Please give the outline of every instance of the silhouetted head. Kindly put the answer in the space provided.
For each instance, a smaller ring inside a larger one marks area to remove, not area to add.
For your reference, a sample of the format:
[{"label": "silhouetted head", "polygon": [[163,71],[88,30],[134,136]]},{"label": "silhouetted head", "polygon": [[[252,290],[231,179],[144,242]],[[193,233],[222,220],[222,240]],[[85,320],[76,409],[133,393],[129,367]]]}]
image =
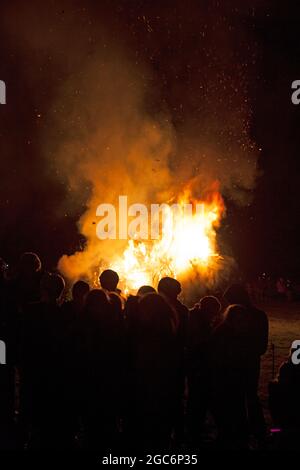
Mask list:
[{"label": "silhouetted head", "polygon": [[110,269],[107,269],[102,272],[99,278],[100,284],[102,288],[108,291],[112,292],[116,290],[119,280],[119,278],[118,273]]},{"label": "silhouetted head", "polygon": [[156,291],[152,286],[144,285],[138,289],[137,294],[138,296],[142,296],[147,294],[150,293],[156,293]]},{"label": "silhouetted head", "polygon": [[224,323],[229,326],[231,330],[238,334],[242,334],[247,332],[249,327],[249,317],[248,310],[242,305],[233,304],[228,307],[224,313]]},{"label": "silhouetted head", "polygon": [[159,281],[158,288],[158,292],[173,300],[177,299],[177,298],[181,291],[181,285],[179,281],[170,277],[164,277]]},{"label": "silhouetted head", "polygon": [[166,300],[160,295],[156,293],[149,293],[139,298],[139,322],[145,334],[150,333],[157,334],[172,333],[173,329],[173,325],[174,313],[172,309]]},{"label": "silhouetted head", "polygon": [[121,296],[119,295],[115,292],[111,292],[109,295],[110,302],[112,306],[113,311],[119,316],[122,316],[123,308],[123,302]]},{"label": "silhouetted head", "polygon": [[139,296],[129,295],[125,302],[124,315],[131,325],[138,317],[139,311],[139,301],[140,297]]},{"label": "silhouetted head", "polygon": [[24,253],[23,253],[20,259],[19,266],[19,271],[22,276],[31,276],[41,271],[41,261],[37,254],[30,252],[26,252]]},{"label": "silhouetted head", "polygon": [[106,293],[101,289],[92,289],[87,295],[85,305],[86,310],[91,316],[95,316],[99,315],[103,312],[108,310],[109,306],[109,301]]},{"label": "silhouetted head", "polygon": [[63,293],[65,286],[65,282],[62,276],[58,274],[54,273],[46,273],[42,276],[40,284],[41,296],[43,301],[55,302],[59,301]]},{"label": "silhouetted head", "polygon": [[214,320],[219,316],[221,309],[221,305],[218,299],[214,296],[204,296],[200,301],[200,307],[201,315],[204,315],[207,319],[210,322]]},{"label": "silhouetted head", "polygon": [[225,291],[224,296],[225,300],[230,304],[239,304],[247,307],[251,305],[251,301],[248,293],[245,287],[241,284],[233,284]]},{"label": "silhouetted head", "polygon": [[79,302],[81,303],[84,301],[85,297],[88,293],[90,289],[89,284],[86,282],[81,280],[77,280],[79,281],[75,282],[72,288],[72,298],[75,302]]}]

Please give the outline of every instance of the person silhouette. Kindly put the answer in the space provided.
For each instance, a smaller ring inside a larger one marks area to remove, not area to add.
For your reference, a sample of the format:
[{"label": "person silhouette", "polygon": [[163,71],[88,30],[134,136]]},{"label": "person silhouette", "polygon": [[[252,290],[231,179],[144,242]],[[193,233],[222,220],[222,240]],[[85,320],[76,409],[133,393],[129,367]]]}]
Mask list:
[{"label": "person silhouette", "polygon": [[75,282],[72,288],[72,296],[71,300],[67,301],[62,304],[62,314],[65,320],[66,325],[70,326],[75,324],[79,317],[82,313],[85,305],[85,299],[90,289],[89,284],[83,280],[79,280]]},{"label": "person silhouette", "polygon": [[133,443],[140,451],[161,451],[169,448],[173,423],[173,416],[176,403],[176,377],[177,367],[176,356],[174,352],[175,344],[175,331],[173,321],[173,310],[163,297],[156,293],[149,293],[139,298],[139,313],[137,321],[136,334],[132,364],[132,370],[129,396],[130,400],[128,413],[130,437],[129,442]]},{"label": "person silhouette", "polygon": [[106,292],[100,289],[93,289],[87,294],[84,315],[85,320],[84,325],[84,339],[85,374],[84,379],[85,389],[83,417],[86,430],[86,445],[88,449],[97,450],[95,449],[107,450],[115,445],[117,433],[117,416],[119,408],[118,400],[119,396],[121,359],[120,340],[120,321],[114,314],[112,305]]},{"label": "person silhouette", "polygon": [[187,348],[187,366],[188,388],[187,425],[190,444],[194,449],[199,445],[201,434],[204,430],[206,416],[208,411],[212,412],[212,382],[210,356],[214,329],[220,317],[221,304],[217,298],[213,296],[205,296],[190,311],[188,327]]},{"label": "person silhouette", "polygon": [[177,357],[178,368],[177,373],[177,383],[176,387],[177,395],[177,405],[175,414],[174,415],[174,440],[177,446],[183,442],[184,436],[184,397],[186,372],[185,363],[185,353],[187,332],[188,316],[188,310],[186,306],[181,303],[178,297],[181,292],[181,285],[179,281],[170,277],[163,277],[158,284],[158,293],[162,295],[172,307],[172,311],[175,312],[174,321],[176,332],[176,346],[175,353]]},{"label": "person silhouette", "polygon": [[23,314],[21,360],[20,364],[21,370],[21,410],[22,418],[33,429],[32,440],[30,444],[33,448],[61,448],[66,446],[67,426],[64,391],[65,387],[64,379],[65,373],[64,368],[65,364],[64,355],[65,324],[62,318],[59,304],[65,287],[64,279],[59,274],[46,273],[41,278],[40,291],[41,301],[28,304]]},{"label": "person silhouette", "polygon": [[72,300],[77,311],[81,311],[83,308],[85,303],[85,299],[90,289],[89,284],[86,282],[82,280],[77,280],[79,281],[75,282],[72,288]]},{"label": "person silhouette", "polygon": [[219,433],[218,439],[221,448],[230,449],[243,449],[248,447],[248,421],[247,404],[246,400],[247,396],[247,379],[249,363],[249,355],[251,357],[251,343],[252,339],[248,332],[251,325],[249,312],[244,306],[232,304],[225,311],[223,321],[217,326],[213,333],[212,339],[211,356],[212,383],[213,395],[213,411],[217,422]]},{"label": "person silhouette", "polygon": [[260,373],[260,366],[261,356],[267,351],[269,330],[268,318],[265,312],[255,307],[251,301],[248,293],[244,286],[240,284],[233,284],[224,292],[224,299],[230,304],[239,304],[246,308],[249,319],[249,328],[248,332],[250,340],[246,380],[246,395],[250,432],[258,439],[258,444],[264,446],[267,432],[266,425],[260,401],[258,395],[258,389]]},{"label": "person silhouette", "polygon": [[84,358],[85,351],[83,346],[84,340],[83,330],[85,322],[85,301],[90,289],[89,284],[82,280],[78,280],[72,287],[72,296],[71,300],[64,302],[61,307],[61,320],[64,325],[65,334],[64,341],[64,357],[60,360],[64,360],[64,395],[68,412],[68,418],[70,422],[70,428],[73,428],[72,433],[74,436],[80,427],[80,421],[82,417],[83,400],[82,400],[84,388],[83,383],[84,371],[86,366]]},{"label": "person silhouette", "polygon": [[108,269],[107,269],[103,271],[99,277],[99,279],[100,285],[102,289],[108,292],[116,292],[120,294],[120,290],[117,287],[117,286],[119,282],[119,278],[118,274],[114,270]]},{"label": "person silhouette", "polygon": [[300,410],[299,406],[300,386],[300,365],[293,362],[292,358],[294,353],[298,349],[292,347],[288,358],[280,366],[278,373],[277,379],[273,381],[269,384],[269,405],[273,421],[274,421],[275,425],[278,425],[286,430],[294,429],[299,431],[300,427]]},{"label": "person silhouette", "polygon": [[149,293],[156,293],[156,291],[152,286],[144,285],[138,289],[137,294],[138,296],[142,296]]}]

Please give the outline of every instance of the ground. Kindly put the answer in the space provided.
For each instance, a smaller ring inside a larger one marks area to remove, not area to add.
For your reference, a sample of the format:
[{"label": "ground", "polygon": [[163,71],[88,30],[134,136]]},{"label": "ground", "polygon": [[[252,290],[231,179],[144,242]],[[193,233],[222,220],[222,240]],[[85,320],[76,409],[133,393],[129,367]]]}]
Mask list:
[{"label": "ground", "polygon": [[278,368],[282,362],[288,356],[290,347],[293,340],[300,339],[300,302],[283,302],[269,302],[263,305],[259,306],[261,308],[268,314],[270,325],[269,345],[267,353],[262,358],[260,386],[260,395],[268,422],[270,422],[270,419],[268,411],[268,383],[273,379],[273,362],[272,343],[274,346],[274,367],[275,375],[277,374]]}]

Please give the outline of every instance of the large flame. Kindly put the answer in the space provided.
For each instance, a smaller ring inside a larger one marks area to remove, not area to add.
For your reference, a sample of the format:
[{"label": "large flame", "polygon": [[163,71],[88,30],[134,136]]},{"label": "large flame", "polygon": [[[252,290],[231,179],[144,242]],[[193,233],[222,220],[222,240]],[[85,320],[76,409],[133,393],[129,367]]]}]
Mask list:
[{"label": "large flame", "polygon": [[[120,277],[120,286],[125,294],[134,292],[143,285],[149,285],[156,286],[160,278],[164,276],[171,276],[180,279],[184,279],[196,271],[205,277],[213,270],[217,260],[220,256],[217,251],[216,238],[216,229],[219,224],[224,208],[223,200],[218,192],[212,192],[206,200],[194,200],[187,190],[178,199],[179,212],[173,213],[170,206],[166,206],[162,211],[161,236],[158,240],[143,241],[138,239],[130,239],[123,253],[109,266],[118,272]],[[186,213],[186,204],[192,204],[193,212]]]}]

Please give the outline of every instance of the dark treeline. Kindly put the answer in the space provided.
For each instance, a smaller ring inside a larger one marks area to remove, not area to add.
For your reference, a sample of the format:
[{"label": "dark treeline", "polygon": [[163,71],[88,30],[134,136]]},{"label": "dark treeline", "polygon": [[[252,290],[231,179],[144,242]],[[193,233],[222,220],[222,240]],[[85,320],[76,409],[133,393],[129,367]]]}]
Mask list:
[{"label": "dark treeline", "polygon": [[[0,292],[0,338],[6,345],[6,365],[0,365],[0,428],[0,448],[39,449],[83,449],[143,452],[206,448],[221,449],[242,449],[267,447],[268,443],[268,432],[258,394],[260,359],[268,347],[268,320],[266,314],[253,305],[245,288],[241,285],[231,285],[220,299],[212,295],[204,297],[190,310],[179,301],[181,286],[177,280],[167,277],[161,279],[156,290],[150,286],[141,286],[136,296],[123,297],[118,288],[118,274],[111,270],[104,271],[99,278],[100,289],[92,289],[85,281],[78,281],[72,286],[72,300],[62,301],[65,285],[64,279],[58,274],[43,272],[40,259],[34,253],[24,253],[13,277],[7,275],[5,263],[1,263]],[[278,380],[270,386],[270,403],[274,422],[285,429],[298,428],[300,419],[296,388],[299,392],[299,368],[288,359],[281,369]]]}]

